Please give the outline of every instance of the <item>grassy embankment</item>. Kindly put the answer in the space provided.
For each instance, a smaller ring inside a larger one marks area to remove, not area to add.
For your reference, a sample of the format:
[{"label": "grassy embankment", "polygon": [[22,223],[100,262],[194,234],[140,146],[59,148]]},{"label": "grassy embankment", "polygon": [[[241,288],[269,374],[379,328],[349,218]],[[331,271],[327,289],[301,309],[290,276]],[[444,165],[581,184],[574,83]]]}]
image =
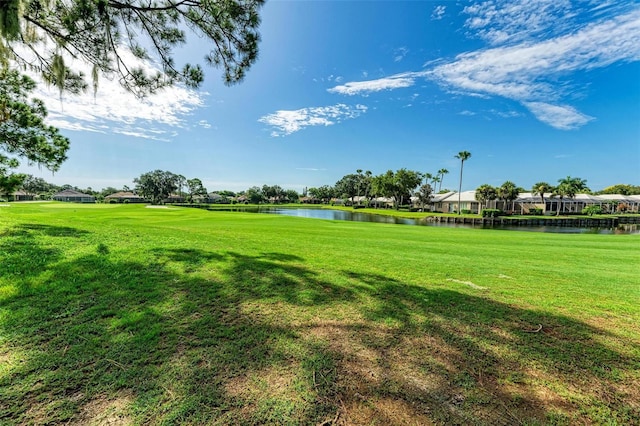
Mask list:
[{"label": "grassy embankment", "polygon": [[80,205],[37,203],[0,207],[0,424],[89,423],[118,424],[460,424],[640,424],[640,256],[638,235],[569,235],[337,222],[279,216],[126,205]]}]

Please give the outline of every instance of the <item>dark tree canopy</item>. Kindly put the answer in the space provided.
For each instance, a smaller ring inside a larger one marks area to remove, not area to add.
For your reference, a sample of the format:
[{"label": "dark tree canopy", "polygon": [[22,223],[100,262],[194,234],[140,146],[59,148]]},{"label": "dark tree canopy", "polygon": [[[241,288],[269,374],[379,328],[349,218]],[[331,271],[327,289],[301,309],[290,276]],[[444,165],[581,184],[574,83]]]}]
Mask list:
[{"label": "dark tree canopy", "polygon": [[178,188],[178,184],[179,176],[167,171],[157,170],[145,173],[133,180],[136,185],[136,191],[143,196],[151,200],[152,204],[161,204],[164,200],[168,198],[170,194]]},{"label": "dark tree canopy", "polygon": [[[232,84],[242,80],[246,71],[257,59],[259,36],[259,11],[265,0],[76,0],[60,1],[38,0],[0,0],[0,59],[8,60],[42,73],[45,80],[63,90],[78,92],[87,88],[86,75],[78,70],[71,69],[65,58],[76,58],[93,66],[91,79],[95,90],[100,73],[117,77],[124,88],[138,95],[144,95],[166,86],[181,82],[190,87],[197,87],[204,79],[201,65],[187,64],[181,67],[174,62],[174,48],[185,43],[187,38],[186,30],[209,43],[203,59],[209,65],[223,69],[225,83]],[[150,73],[128,56],[127,49],[138,59],[153,59],[160,64],[161,72]]]},{"label": "dark tree canopy", "polygon": [[416,171],[409,170],[402,168],[395,172],[389,170],[384,174],[373,177],[372,182],[373,190],[378,196],[390,197],[394,199],[395,208],[398,209],[405,199],[409,199],[410,195],[413,191],[420,183],[422,179],[422,174]]},{"label": "dark tree canopy", "polygon": [[188,197],[188,201],[192,202],[196,197],[205,197],[208,195],[207,190],[203,185],[202,181],[198,178],[195,178],[187,180]]},{"label": "dark tree canopy", "polygon": [[60,134],[57,128],[46,125],[44,120],[47,115],[47,111],[42,101],[35,99],[29,99],[29,94],[35,87],[35,82],[28,77],[21,75],[16,71],[11,71],[6,68],[0,68],[0,192],[10,192],[22,183],[25,175],[15,174],[10,171],[19,166],[19,159],[25,159],[30,163],[35,163],[55,172],[66,159],[66,153],[69,147],[69,140]]}]

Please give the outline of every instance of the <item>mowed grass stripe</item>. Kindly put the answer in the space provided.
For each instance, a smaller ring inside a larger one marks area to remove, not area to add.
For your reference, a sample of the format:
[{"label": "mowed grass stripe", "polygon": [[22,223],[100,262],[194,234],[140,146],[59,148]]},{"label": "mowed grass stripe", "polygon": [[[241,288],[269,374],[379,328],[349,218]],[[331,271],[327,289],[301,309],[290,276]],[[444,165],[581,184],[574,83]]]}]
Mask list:
[{"label": "mowed grass stripe", "polygon": [[128,205],[34,204],[13,204],[0,213],[0,423],[123,422],[137,424],[314,424],[332,420],[345,424],[452,424],[507,424],[638,423],[638,389],[640,385],[640,295],[638,237],[633,235],[571,235],[339,222],[270,215]]}]

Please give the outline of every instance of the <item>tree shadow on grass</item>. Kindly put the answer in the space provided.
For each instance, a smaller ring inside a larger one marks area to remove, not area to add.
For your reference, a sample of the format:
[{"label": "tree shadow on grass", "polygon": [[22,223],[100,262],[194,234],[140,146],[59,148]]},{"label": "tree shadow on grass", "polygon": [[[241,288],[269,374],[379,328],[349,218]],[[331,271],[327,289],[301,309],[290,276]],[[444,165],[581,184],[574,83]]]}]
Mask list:
[{"label": "tree shadow on grass", "polygon": [[71,227],[39,224],[21,224],[13,228],[4,231],[0,236],[6,236],[10,237],[21,236],[45,235],[55,237],[68,237],[79,238],[90,233],[87,231]]},{"label": "tree shadow on grass", "polygon": [[[335,419],[338,424],[397,424],[408,423],[477,424],[507,424],[564,419],[555,415],[560,409],[573,413],[593,401],[600,401],[599,414],[634,421],[632,403],[626,402],[611,371],[629,371],[637,360],[602,343],[604,333],[572,319],[510,306],[468,293],[416,286],[381,275],[344,272],[345,282],[324,276],[307,267],[303,258],[286,253],[269,252],[256,255],[172,247],[153,249],[136,260],[119,258],[108,249],[75,257],[62,251],[48,257],[45,270],[20,279],[41,279],[36,289],[17,284],[18,292],[0,297],[0,360],[0,423],[78,423],[129,421],[133,423],[196,424],[314,424]],[[574,402],[566,394],[545,400],[536,374],[547,380],[552,393],[570,385],[569,391],[588,399]],[[335,307],[346,303],[358,316],[333,318]],[[524,332],[540,323],[545,326],[540,333]],[[577,418],[598,421],[594,412]]]},{"label": "tree shadow on grass", "polygon": [[[408,284],[382,275],[344,271],[350,279],[365,285],[375,302],[362,310],[369,326],[347,330],[352,347],[373,350],[366,359],[352,351],[344,365],[355,373],[346,388],[353,387],[346,399],[361,407],[364,401],[383,401],[389,397],[415,407],[426,404],[430,419],[449,424],[513,424],[585,422],[631,424],[640,422],[638,393],[631,380],[638,384],[638,376],[624,378],[640,366],[640,346],[629,341],[624,348],[611,348],[615,337],[610,333],[565,316],[511,306],[477,295],[441,288],[435,289]],[[373,417],[384,417],[384,411],[373,408]],[[389,329],[372,328],[376,324],[390,324]],[[363,374],[362,363],[370,365]]]},{"label": "tree shadow on grass", "polygon": [[[296,304],[295,289],[301,290],[305,278],[320,284],[304,267],[287,265],[288,260],[302,260],[279,252],[256,258],[232,253],[217,253],[169,248],[155,251],[148,261],[127,261],[110,255],[111,250],[82,255],[74,259],[49,262],[38,287],[29,291],[22,285],[17,293],[0,298],[0,333],[3,337],[0,359],[7,362],[0,372],[0,422],[50,424],[95,422],[108,414],[107,422],[122,419],[136,423],[249,423],[308,424],[323,416],[332,405],[326,398],[319,400],[323,387],[314,384],[311,368],[320,366],[326,371],[331,370],[331,358],[323,352],[322,344],[302,344],[295,329],[245,309],[244,302],[275,298]],[[176,272],[169,263],[188,264],[192,268],[211,266],[216,263],[228,264],[228,277],[219,281]],[[320,303],[318,298],[310,297],[303,303]],[[244,279],[246,272],[257,280]]]},{"label": "tree shadow on grass", "polygon": [[24,224],[16,227],[4,230],[0,235],[0,277],[19,280],[26,277],[37,275],[45,271],[48,265],[59,260],[62,255],[62,250],[51,243],[47,243],[40,240],[40,236],[79,238],[89,233],[75,228],[32,224]]}]

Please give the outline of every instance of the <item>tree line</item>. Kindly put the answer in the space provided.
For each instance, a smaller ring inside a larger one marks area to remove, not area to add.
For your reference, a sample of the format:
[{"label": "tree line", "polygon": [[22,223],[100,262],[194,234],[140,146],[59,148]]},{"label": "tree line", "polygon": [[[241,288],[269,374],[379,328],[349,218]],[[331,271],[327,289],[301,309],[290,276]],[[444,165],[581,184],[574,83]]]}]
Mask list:
[{"label": "tree line", "polygon": [[[450,172],[443,168],[434,173],[414,171],[403,168],[396,171],[389,170],[379,175],[373,175],[371,171],[359,169],[354,173],[345,175],[333,185],[306,188],[301,194],[291,189],[284,189],[278,185],[253,186],[243,191],[218,190],[214,200],[199,178],[188,179],[183,175],[161,170],[150,171],[133,180],[135,185],[132,189],[125,185],[121,188],[107,187],[97,191],[90,187],[82,188],[66,184],[59,186],[32,175],[24,175],[20,188],[30,194],[38,195],[40,199],[50,199],[56,193],[66,189],[71,189],[94,196],[99,201],[110,195],[120,191],[133,192],[157,204],[161,203],[173,196],[182,201],[223,203],[244,202],[253,204],[268,203],[278,204],[299,202],[302,196],[303,201],[315,201],[328,204],[335,199],[341,199],[356,207],[377,206],[375,199],[381,197],[392,199],[395,209],[410,201],[410,197],[416,197],[418,204],[423,208],[430,204],[436,194],[452,192],[449,188],[442,188],[443,179]],[[558,180],[558,185],[552,185],[546,182],[536,182],[529,191],[535,196],[540,196],[544,204],[548,194],[562,203],[565,199],[574,197],[578,193],[593,193],[586,185],[586,179],[567,177]],[[484,208],[488,208],[491,201],[503,201],[505,206],[516,200],[519,194],[528,191],[509,180],[497,187],[486,184],[481,185],[475,189],[475,198]],[[631,195],[640,194],[640,186],[617,183],[593,194],[614,194]],[[459,183],[458,194],[462,184]]]}]

